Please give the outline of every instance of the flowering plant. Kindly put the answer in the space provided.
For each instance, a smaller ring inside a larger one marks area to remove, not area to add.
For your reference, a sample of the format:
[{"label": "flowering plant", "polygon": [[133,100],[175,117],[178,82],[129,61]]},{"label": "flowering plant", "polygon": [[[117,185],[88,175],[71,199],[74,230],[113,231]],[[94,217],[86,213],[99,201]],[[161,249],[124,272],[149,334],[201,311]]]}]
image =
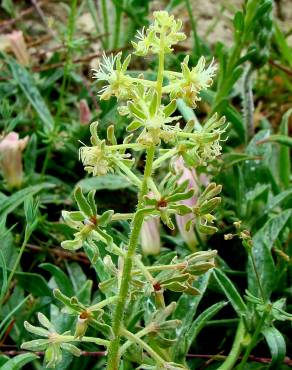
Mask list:
[{"label": "flowering plant", "polygon": [[[192,171],[197,165],[204,166],[219,156],[221,135],[225,130],[225,119],[212,115],[199,131],[191,120],[181,129],[180,122],[181,117],[172,115],[176,112],[176,99],[180,98],[193,107],[200,98],[200,91],[210,86],[216,67],[213,62],[205,69],[206,60],[202,57],[194,68],[188,67],[188,57],[181,64],[181,72],[167,71],[164,67],[165,56],[173,51],[172,46],[186,37],[181,31],[182,23],[164,11],[154,12],[154,23],[138,34],[138,42],[133,44],[137,56],[158,55],[158,69],[156,81],[145,79],[143,75],[134,78],[127,71],[131,58],[131,54],[122,61],[122,54],[103,58],[100,68],[94,72],[94,78],[106,83],[100,92],[100,99],[116,98],[120,104],[119,113],[129,118],[128,133],[122,143],[118,143],[112,125],[108,128],[106,140],[99,137],[97,121],[91,124],[91,146],[83,146],[80,150],[80,158],[87,172],[97,177],[112,172],[118,173],[128,179],[138,190],[137,206],[134,213],[120,214],[110,210],[99,214],[96,207],[94,190],[85,196],[81,188],[77,188],[74,195],[80,211],[62,213],[65,223],[76,231],[73,240],[64,241],[61,246],[72,251],[83,247],[93,257],[92,261],[100,260],[104,270],[104,278],[98,286],[105,297],[97,303],[87,307],[75,297],[67,297],[57,289],[54,296],[65,305],[65,312],[76,316],[77,321],[74,335],[56,333],[49,323],[41,316],[40,321],[48,330],[34,329],[26,323],[27,330],[48,337],[39,344],[46,349],[46,358],[50,367],[60,362],[62,349],[77,355],[81,354],[72,343],[92,342],[107,347],[107,370],[117,370],[124,359],[131,358],[132,363],[138,364],[138,369],[187,369],[184,361],[178,361],[173,349],[175,345],[175,331],[179,331],[181,321],[170,317],[175,312],[176,302],[166,303],[165,293],[169,291],[197,296],[200,292],[195,285],[198,278],[213,267],[216,251],[198,251],[191,254],[174,255],[152,266],[139,253],[143,223],[154,217],[159,218],[165,226],[171,229],[175,228],[174,220],[176,216],[189,216],[184,228],[189,231],[195,222],[200,232],[210,234],[216,232],[214,210],[220,201],[219,194],[222,188],[211,182],[201,195],[188,180],[180,181],[184,170],[176,166],[177,161],[183,161],[185,167]],[[110,230],[112,222],[130,220],[130,234],[126,243],[117,243],[112,236]],[[142,176],[135,167],[135,153],[145,154],[145,163]],[[168,163],[169,171],[160,181],[155,177],[159,168]],[[98,337],[85,337],[88,327],[95,329]],[[141,307],[135,317],[131,317],[131,308],[134,304]],[[24,343],[23,348],[36,349],[35,341]],[[143,313],[143,305],[150,306],[148,313]],[[194,190],[197,196],[195,202],[185,202],[194,198]],[[101,259],[101,251],[107,254]]]}]

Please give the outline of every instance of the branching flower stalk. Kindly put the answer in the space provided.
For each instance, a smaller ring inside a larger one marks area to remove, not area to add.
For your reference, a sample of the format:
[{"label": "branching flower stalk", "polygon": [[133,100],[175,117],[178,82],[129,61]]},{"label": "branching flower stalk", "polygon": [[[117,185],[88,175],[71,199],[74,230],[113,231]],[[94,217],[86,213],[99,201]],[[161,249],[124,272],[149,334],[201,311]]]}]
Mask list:
[{"label": "branching flower stalk", "polygon": [[[74,230],[74,239],[62,241],[62,247],[72,251],[83,247],[93,262],[98,261],[103,265],[104,274],[99,283],[99,289],[106,297],[102,300],[86,306],[75,297],[68,297],[58,290],[54,292],[55,296],[64,306],[64,312],[76,316],[75,334],[58,334],[58,345],[55,349],[54,336],[42,330],[35,332],[50,337],[42,343],[41,349],[47,348],[47,362],[52,366],[60,362],[62,348],[79,356],[78,349],[68,341],[90,341],[85,335],[89,327],[97,332],[97,343],[106,347],[108,355],[107,370],[118,370],[124,355],[131,356],[131,348],[137,345],[143,352],[142,358],[136,357],[132,361],[139,364],[139,369],[186,369],[185,365],[175,363],[170,351],[164,348],[175,345],[174,330],[180,325],[180,321],[170,317],[175,312],[176,302],[166,305],[164,298],[165,291],[196,295],[201,294],[194,284],[198,277],[214,267],[215,250],[200,251],[173,257],[168,263],[159,263],[149,267],[141,255],[140,235],[143,222],[155,217],[173,231],[176,227],[174,221],[176,216],[188,215],[185,227],[188,232],[195,226],[201,234],[212,234],[216,232],[214,211],[220,201],[221,186],[210,182],[202,192],[190,185],[188,180],[180,180],[183,174],[175,166],[178,160],[188,169],[206,166],[221,153],[221,136],[226,128],[224,117],[219,118],[215,113],[200,129],[190,120],[184,128],[180,127],[181,116],[174,116],[177,98],[183,99],[193,108],[200,99],[199,92],[211,85],[216,68],[213,62],[207,67],[205,59],[201,57],[196,66],[191,69],[188,56],[181,64],[181,72],[168,71],[164,69],[165,57],[173,51],[172,46],[186,37],[181,31],[182,23],[164,11],[154,12],[154,21],[147,30],[138,31],[137,41],[133,45],[136,56],[158,55],[158,69],[156,81],[146,80],[143,75],[132,77],[127,71],[131,55],[122,60],[122,54],[103,58],[99,69],[94,71],[94,78],[107,83],[100,91],[100,99],[107,100],[114,96],[119,104],[118,113],[131,119],[127,129],[129,133],[120,144],[116,139],[113,126],[108,127],[106,140],[98,136],[98,122],[90,124],[91,146],[80,147],[80,158],[86,171],[94,176],[102,176],[111,172],[125,177],[138,191],[137,207],[134,213],[120,214],[110,210],[100,213],[95,202],[95,191],[90,191],[86,196],[80,187],[76,189],[74,195],[79,211],[63,211],[64,222]],[[119,244],[113,237],[115,222],[120,220],[129,221],[131,231],[126,243]],[[128,316],[134,304],[142,312],[147,301],[150,307],[142,317],[130,325]],[[145,162],[143,176],[135,167],[135,152],[145,153]],[[156,171],[166,164],[170,167],[159,182],[156,178]],[[196,189],[196,201],[189,203],[185,201],[193,197]],[[104,258],[100,258],[100,247],[106,254]],[[45,326],[54,330],[52,325],[45,321]],[[30,341],[23,346],[30,348]]]}]

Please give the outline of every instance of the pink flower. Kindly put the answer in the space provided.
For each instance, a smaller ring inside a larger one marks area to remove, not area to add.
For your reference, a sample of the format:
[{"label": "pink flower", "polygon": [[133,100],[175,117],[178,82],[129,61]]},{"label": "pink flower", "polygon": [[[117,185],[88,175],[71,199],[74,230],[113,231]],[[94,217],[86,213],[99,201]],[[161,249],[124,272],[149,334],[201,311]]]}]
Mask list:
[{"label": "pink flower", "polygon": [[[181,201],[181,203],[190,207],[194,207],[196,203],[197,199],[197,194],[199,189],[198,184],[198,178],[196,173],[194,169],[190,169],[185,166],[183,158],[179,157],[174,164],[174,168],[177,174],[182,174],[178,181],[178,185],[188,180],[188,185],[189,189],[194,189],[195,193],[192,197],[186,200]],[[195,217],[191,214],[187,214],[183,216],[176,215],[176,221],[178,229],[183,239],[191,250],[196,250],[197,244],[198,246],[198,241],[195,233],[193,228],[187,231],[185,227],[188,222]],[[209,182],[206,176],[202,177],[200,182],[205,183]]]},{"label": "pink flower", "polygon": [[87,102],[85,99],[81,99],[79,103],[79,118],[80,122],[82,125],[86,125],[90,123],[91,117],[91,113]]},{"label": "pink flower", "polygon": [[13,31],[12,33],[8,35],[8,39],[10,43],[10,47],[16,58],[19,63],[25,66],[29,65],[30,60],[28,51],[27,46],[24,39],[22,31]]},{"label": "pink flower", "polygon": [[0,165],[3,176],[7,183],[10,188],[17,187],[21,186],[23,176],[22,153],[26,146],[29,139],[27,135],[24,139],[19,139],[19,134],[15,132],[11,132],[7,135],[6,135],[0,143]]},{"label": "pink flower", "polygon": [[144,220],[143,223],[140,234],[140,240],[143,254],[146,255],[155,255],[159,254],[161,245],[160,240],[160,221],[158,217],[151,217],[151,218]]}]

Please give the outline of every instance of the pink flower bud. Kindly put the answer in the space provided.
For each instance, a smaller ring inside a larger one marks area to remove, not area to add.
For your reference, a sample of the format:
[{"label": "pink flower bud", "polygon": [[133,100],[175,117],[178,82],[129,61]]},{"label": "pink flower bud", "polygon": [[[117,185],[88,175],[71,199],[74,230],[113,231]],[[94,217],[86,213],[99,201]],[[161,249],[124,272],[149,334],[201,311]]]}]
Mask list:
[{"label": "pink flower bud", "polygon": [[81,99],[79,103],[79,118],[80,122],[82,125],[86,125],[90,123],[91,117],[91,113],[87,102],[85,99]]},{"label": "pink flower bud", "polygon": [[10,43],[10,47],[16,58],[19,63],[25,66],[29,65],[30,60],[28,51],[27,46],[24,39],[22,31],[15,31],[8,35],[8,39]]},{"label": "pink flower bud", "polygon": [[0,165],[3,176],[7,183],[10,188],[17,187],[21,186],[23,176],[22,153],[26,146],[29,139],[27,135],[24,139],[19,139],[19,134],[15,132],[11,132],[6,136],[4,137],[0,143]]},{"label": "pink flower bud", "polygon": [[[195,206],[197,198],[196,199],[196,194],[198,190],[197,177],[195,170],[191,170],[185,166],[183,158],[179,157],[174,164],[174,168],[177,173],[181,173],[181,176],[178,181],[178,185],[188,180],[188,189],[194,189],[195,193],[192,197],[186,200],[181,201],[181,204],[187,205],[187,206],[191,207]],[[176,215],[176,221],[178,229],[183,239],[188,246],[191,250],[195,250],[198,243],[197,238],[193,229],[194,228],[190,228],[187,232],[186,228],[186,224],[193,218],[193,214],[187,214],[183,216]]]},{"label": "pink flower bud", "polygon": [[151,217],[151,218],[144,220],[141,230],[140,236],[140,240],[143,254],[148,255],[155,255],[159,254],[161,245],[160,240],[160,222],[159,218],[155,217]]}]

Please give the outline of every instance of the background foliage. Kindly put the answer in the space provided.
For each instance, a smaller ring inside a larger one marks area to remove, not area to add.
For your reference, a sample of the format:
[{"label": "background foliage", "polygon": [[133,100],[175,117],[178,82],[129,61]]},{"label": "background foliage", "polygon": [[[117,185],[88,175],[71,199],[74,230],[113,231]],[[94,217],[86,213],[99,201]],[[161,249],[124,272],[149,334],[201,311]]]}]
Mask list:
[{"label": "background foliage", "polygon": [[[74,324],[73,318],[59,313],[61,306],[51,292],[56,286],[67,296],[74,295],[87,304],[99,298],[98,282],[104,278],[98,261],[90,265],[90,254],[82,252],[71,253],[60,249],[60,242],[72,238],[72,231],[60,219],[62,209],[75,210],[73,191],[80,184],[85,192],[96,189],[98,207],[103,211],[110,209],[120,212],[131,212],[135,205],[136,193],[119,175],[87,178],[78,159],[79,141],[89,144],[89,129],[80,116],[79,102],[85,98],[90,108],[90,121],[99,120],[104,136],[108,126],[114,123],[118,140],[123,137],[128,122],[116,113],[116,100],[97,102],[97,87],[91,79],[91,68],[97,65],[103,51],[110,53],[122,49],[126,54],[137,30],[148,24],[152,9],[166,9],[184,17],[191,42],[183,43],[166,62],[175,71],[187,53],[194,65],[202,54],[209,61],[214,55],[219,67],[215,83],[210,90],[202,92],[203,102],[193,112],[182,103],[177,106],[184,119],[203,120],[214,111],[225,115],[230,123],[221,158],[209,168],[209,177],[223,186],[223,201],[217,211],[219,232],[206,240],[201,240],[200,249],[218,249],[217,268],[197,283],[203,295],[192,297],[181,295],[174,317],[183,321],[178,336],[177,359],[189,352],[188,364],[191,369],[217,369],[232,346],[236,349],[236,335],[240,332],[242,320],[248,320],[252,334],[252,345],[242,352],[250,356],[243,369],[260,369],[265,368],[286,369],[292,361],[284,357],[292,353],[290,316],[281,311],[291,312],[292,298],[291,240],[292,200],[290,150],[291,146],[291,98],[292,52],[287,40],[292,31],[283,31],[276,16],[278,5],[268,0],[248,0],[242,9],[227,5],[225,1],[219,2],[223,14],[227,6],[231,15],[229,26],[234,39],[206,42],[208,34],[198,34],[191,1],[176,0],[155,2],[135,0],[48,2],[2,0],[0,29],[6,35],[17,29],[23,32],[29,58],[27,65],[13,49],[5,37],[1,38],[0,71],[0,121],[2,137],[13,131],[30,138],[23,155],[24,177],[20,188],[9,188],[3,179],[0,184],[0,226],[1,244],[0,253],[1,281],[0,365],[2,369],[42,368],[42,354],[21,353],[19,349],[22,342],[31,338],[22,325],[25,320],[35,322],[35,313],[40,311],[47,315],[59,330],[69,330]],[[102,369],[105,363],[102,354],[87,355],[97,348],[89,344],[82,347],[86,354],[79,359],[66,355],[57,369]],[[175,250],[184,255],[187,247],[179,233],[163,229],[161,235],[163,246],[160,258]],[[252,238],[253,259],[247,245],[238,236],[225,241],[224,235],[239,233],[233,223],[242,220],[242,230],[248,230]],[[136,74],[146,66],[150,77],[156,62],[150,59],[144,62],[132,61],[131,70]],[[114,231],[114,238],[120,242],[129,231],[126,222],[120,222]],[[261,327],[262,312],[266,312],[259,298],[261,293],[274,304]],[[148,257],[151,264],[155,262],[155,257]],[[132,365],[124,364],[123,370]]]}]

